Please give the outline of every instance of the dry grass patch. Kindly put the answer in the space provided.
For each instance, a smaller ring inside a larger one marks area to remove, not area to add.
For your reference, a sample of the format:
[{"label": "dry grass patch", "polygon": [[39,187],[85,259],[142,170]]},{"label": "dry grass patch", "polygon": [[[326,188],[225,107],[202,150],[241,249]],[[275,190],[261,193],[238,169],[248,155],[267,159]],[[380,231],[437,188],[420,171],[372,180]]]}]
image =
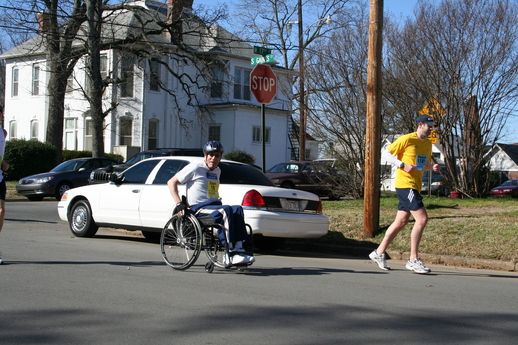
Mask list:
[{"label": "dry grass patch", "polygon": [[[425,203],[430,219],[423,236],[420,249],[422,253],[441,255],[453,255],[477,258],[507,260],[518,259],[518,199],[458,199],[454,200],[447,198],[425,197]],[[315,241],[322,243],[330,243],[370,247],[376,247],[382,239],[384,232],[394,219],[397,206],[397,197],[382,197],[380,201],[380,232],[373,238],[364,238],[363,229],[363,200],[351,200],[329,201],[324,202],[324,214],[329,217],[331,222],[330,233],[326,236]],[[413,223],[412,217],[410,222],[395,239],[389,248],[406,251],[410,250],[410,234]]]}]

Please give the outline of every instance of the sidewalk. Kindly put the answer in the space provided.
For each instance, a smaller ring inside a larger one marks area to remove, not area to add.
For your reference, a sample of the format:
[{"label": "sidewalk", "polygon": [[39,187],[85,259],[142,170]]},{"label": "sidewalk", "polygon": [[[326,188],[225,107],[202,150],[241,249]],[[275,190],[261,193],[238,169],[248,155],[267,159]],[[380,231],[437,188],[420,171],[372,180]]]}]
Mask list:
[{"label": "sidewalk", "polygon": [[[468,258],[456,256],[445,255],[425,254],[421,253],[420,256],[423,261],[428,264],[435,264],[449,266],[506,271],[517,271],[518,267],[518,258],[511,261],[505,261],[486,259]],[[291,251],[316,252],[320,253],[351,256],[362,257],[369,261],[368,255],[375,248],[358,247],[344,246],[293,241],[288,240],[286,243],[286,250]],[[394,250],[387,250],[388,260],[396,260],[407,261],[411,252],[406,252]]]}]

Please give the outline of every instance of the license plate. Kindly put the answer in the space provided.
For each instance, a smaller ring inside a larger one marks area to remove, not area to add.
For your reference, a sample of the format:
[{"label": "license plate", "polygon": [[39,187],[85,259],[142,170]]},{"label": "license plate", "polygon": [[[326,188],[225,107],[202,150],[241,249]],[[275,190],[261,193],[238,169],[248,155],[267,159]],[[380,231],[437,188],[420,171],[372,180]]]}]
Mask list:
[{"label": "license plate", "polygon": [[299,200],[295,200],[281,199],[281,203],[284,210],[289,211],[301,211],[301,205]]}]

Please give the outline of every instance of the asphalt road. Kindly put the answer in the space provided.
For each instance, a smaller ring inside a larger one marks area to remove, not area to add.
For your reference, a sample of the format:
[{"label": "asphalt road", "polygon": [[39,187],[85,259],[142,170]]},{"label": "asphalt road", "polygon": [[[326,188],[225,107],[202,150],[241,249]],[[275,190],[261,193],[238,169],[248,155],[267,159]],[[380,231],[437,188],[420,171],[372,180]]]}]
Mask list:
[{"label": "asphalt road", "polygon": [[500,272],[436,266],[431,265],[432,274],[418,275],[406,270],[402,261],[391,261],[392,271],[385,272],[366,259],[345,257],[306,255],[280,252],[276,255],[257,255],[257,262],[244,272],[217,269],[210,275],[203,270],[206,259],[202,254],[196,265],[187,271],[174,271],[163,263],[158,245],[146,242],[142,239],[103,229],[93,239],[73,238],[66,223],[58,219],[55,201],[31,202],[9,202],[4,228],[0,236],[0,248],[6,263],[0,267],[0,344],[325,344],[512,344],[518,340],[518,272]]}]

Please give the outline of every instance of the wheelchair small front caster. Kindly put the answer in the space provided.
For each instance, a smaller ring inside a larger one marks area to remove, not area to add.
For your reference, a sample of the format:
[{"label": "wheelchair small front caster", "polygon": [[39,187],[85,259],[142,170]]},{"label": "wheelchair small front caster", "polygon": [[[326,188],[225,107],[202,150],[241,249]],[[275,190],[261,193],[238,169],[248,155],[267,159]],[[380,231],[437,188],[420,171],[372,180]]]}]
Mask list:
[{"label": "wheelchair small front caster", "polygon": [[208,273],[212,273],[214,268],[214,264],[211,262],[207,262],[205,266],[205,271]]}]

